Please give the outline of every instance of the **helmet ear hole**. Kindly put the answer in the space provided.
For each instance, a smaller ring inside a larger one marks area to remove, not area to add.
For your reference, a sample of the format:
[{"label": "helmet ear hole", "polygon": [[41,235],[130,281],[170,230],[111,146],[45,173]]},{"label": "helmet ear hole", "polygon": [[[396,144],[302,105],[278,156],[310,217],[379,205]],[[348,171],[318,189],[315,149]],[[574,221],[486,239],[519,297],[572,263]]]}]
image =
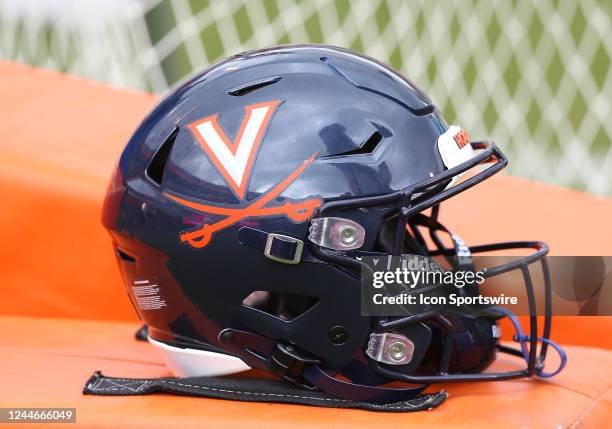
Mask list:
[{"label": "helmet ear hole", "polygon": [[243,306],[257,310],[278,318],[285,321],[289,321],[294,319],[305,313],[316,305],[320,300],[315,297],[306,295],[291,293],[284,293],[258,290],[252,292],[244,298],[242,302]]},{"label": "helmet ear hole", "polygon": [[273,293],[268,291],[252,291],[242,302],[242,304],[248,307],[254,308],[269,314],[278,314],[281,304],[280,294]]}]

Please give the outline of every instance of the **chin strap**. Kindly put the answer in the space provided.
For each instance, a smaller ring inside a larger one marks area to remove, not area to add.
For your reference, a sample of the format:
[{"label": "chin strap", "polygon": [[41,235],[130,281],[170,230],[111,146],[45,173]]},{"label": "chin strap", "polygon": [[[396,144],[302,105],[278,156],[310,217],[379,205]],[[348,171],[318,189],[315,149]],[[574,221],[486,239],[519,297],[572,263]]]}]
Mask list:
[{"label": "chin strap", "polygon": [[404,388],[388,388],[363,385],[339,380],[325,372],[320,366],[321,360],[297,349],[292,345],[272,340],[254,333],[230,329],[225,329],[219,335],[219,339],[228,351],[239,356],[251,367],[270,371],[279,377],[296,385],[310,389],[318,389],[336,397],[353,401],[380,404],[395,403],[416,397],[425,389],[426,385]]},{"label": "chin strap", "polygon": [[85,385],[82,393],[92,395],[118,396],[145,395],[155,393],[167,393],[185,396],[191,396],[251,402],[282,403],[337,408],[349,408],[373,411],[398,412],[410,412],[434,409],[446,399],[447,395],[444,391],[433,394],[421,394],[411,399],[394,403],[378,404],[350,400],[335,397],[322,391],[302,389],[294,385],[277,380],[242,378],[213,377],[165,378],[144,379],[140,378],[120,378],[103,376],[100,371],[96,371]]},{"label": "chin strap", "polygon": [[226,329],[220,333],[219,338],[231,352],[239,356],[252,367],[271,371],[283,380],[216,377],[165,378],[145,379],[107,377],[97,371],[85,384],[83,393],[95,395],[139,395],[161,392],[183,395],[256,402],[274,402],[340,408],[354,408],[374,411],[407,412],[433,409],[444,401],[448,395],[445,391],[431,394],[420,393],[426,386],[403,388],[390,388],[362,385],[336,379],[321,369],[319,360],[295,349],[292,345],[274,341],[258,335],[242,331]]}]

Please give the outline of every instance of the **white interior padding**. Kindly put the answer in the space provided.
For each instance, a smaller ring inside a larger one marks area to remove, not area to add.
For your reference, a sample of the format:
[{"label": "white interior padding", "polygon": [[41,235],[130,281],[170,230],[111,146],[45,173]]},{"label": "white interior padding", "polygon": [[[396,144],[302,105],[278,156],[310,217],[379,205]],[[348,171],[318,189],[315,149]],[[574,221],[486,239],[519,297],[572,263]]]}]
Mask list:
[{"label": "white interior padding", "polygon": [[174,375],[179,377],[202,376],[220,376],[245,371],[251,369],[239,358],[224,354],[207,351],[175,347],[157,341],[149,337],[149,342],[159,350],[163,357],[167,365]]}]

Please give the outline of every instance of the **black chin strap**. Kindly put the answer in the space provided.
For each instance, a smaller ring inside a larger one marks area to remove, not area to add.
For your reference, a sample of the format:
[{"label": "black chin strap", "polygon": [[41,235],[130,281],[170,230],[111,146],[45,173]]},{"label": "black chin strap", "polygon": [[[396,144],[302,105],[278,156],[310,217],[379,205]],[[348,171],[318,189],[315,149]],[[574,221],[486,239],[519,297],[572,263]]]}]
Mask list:
[{"label": "black chin strap", "polygon": [[162,392],[174,394],[256,402],[275,402],[341,408],[354,408],[375,411],[389,411],[404,412],[426,410],[434,408],[444,401],[448,395],[445,391],[432,394],[421,394],[425,386],[402,388],[389,388],[361,385],[336,379],[321,369],[319,360],[297,350],[291,345],[273,341],[265,337],[242,331],[226,329],[220,333],[219,338],[230,351],[241,357],[252,367],[270,371],[279,376],[281,380],[209,377],[139,379],[106,377],[98,371],[86,382],[83,393],[97,395],[138,395]]},{"label": "black chin strap", "polygon": [[316,406],[334,408],[349,408],[373,411],[398,412],[409,412],[433,409],[442,403],[447,397],[447,393],[443,391],[435,394],[422,394],[409,400],[386,404],[376,404],[339,398],[320,391],[303,389],[291,384],[277,380],[242,378],[210,377],[166,378],[155,378],[151,379],[106,377],[98,371],[85,384],[83,393],[91,395],[121,396],[142,395],[157,393],[167,393],[179,395],[252,402],[268,402]]},{"label": "black chin strap", "polygon": [[414,398],[422,392],[428,385],[422,385],[403,388],[391,388],[363,385],[340,380],[325,372],[321,367],[321,361],[316,357],[302,351],[290,344],[275,341],[263,336],[254,333],[231,329],[225,329],[219,335],[219,340],[223,343],[226,350],[240,357],[251,367],[269,371],[281,378],[302,387],[321,390],[335,397],[358,402],[365,402],[379,404],[395,403]]}]

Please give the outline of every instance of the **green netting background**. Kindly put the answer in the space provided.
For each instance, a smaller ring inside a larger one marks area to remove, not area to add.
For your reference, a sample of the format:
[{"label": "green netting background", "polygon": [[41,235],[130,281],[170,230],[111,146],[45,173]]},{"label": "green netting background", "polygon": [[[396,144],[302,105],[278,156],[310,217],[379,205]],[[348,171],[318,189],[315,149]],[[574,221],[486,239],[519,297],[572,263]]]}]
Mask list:
[{"label": "green netting background", "polygon": [[612,2],[605,0],[478,1],[474,0],[437,1],[427,0],[230,0],[212,1],[178,0],[145,1],[131,0],[0,0],[0,57],[77,74],[119,86],[161,92],[198,69],[222,57],[245,50],[286,43],[327,43],[351,48],[387,62],[411,78],[429,94],[451,123],[461,124],[476,138],[492,137],[511,158],[510,170],[513,174],[612,196],[612,81],[609,64],[612,53]]}]

